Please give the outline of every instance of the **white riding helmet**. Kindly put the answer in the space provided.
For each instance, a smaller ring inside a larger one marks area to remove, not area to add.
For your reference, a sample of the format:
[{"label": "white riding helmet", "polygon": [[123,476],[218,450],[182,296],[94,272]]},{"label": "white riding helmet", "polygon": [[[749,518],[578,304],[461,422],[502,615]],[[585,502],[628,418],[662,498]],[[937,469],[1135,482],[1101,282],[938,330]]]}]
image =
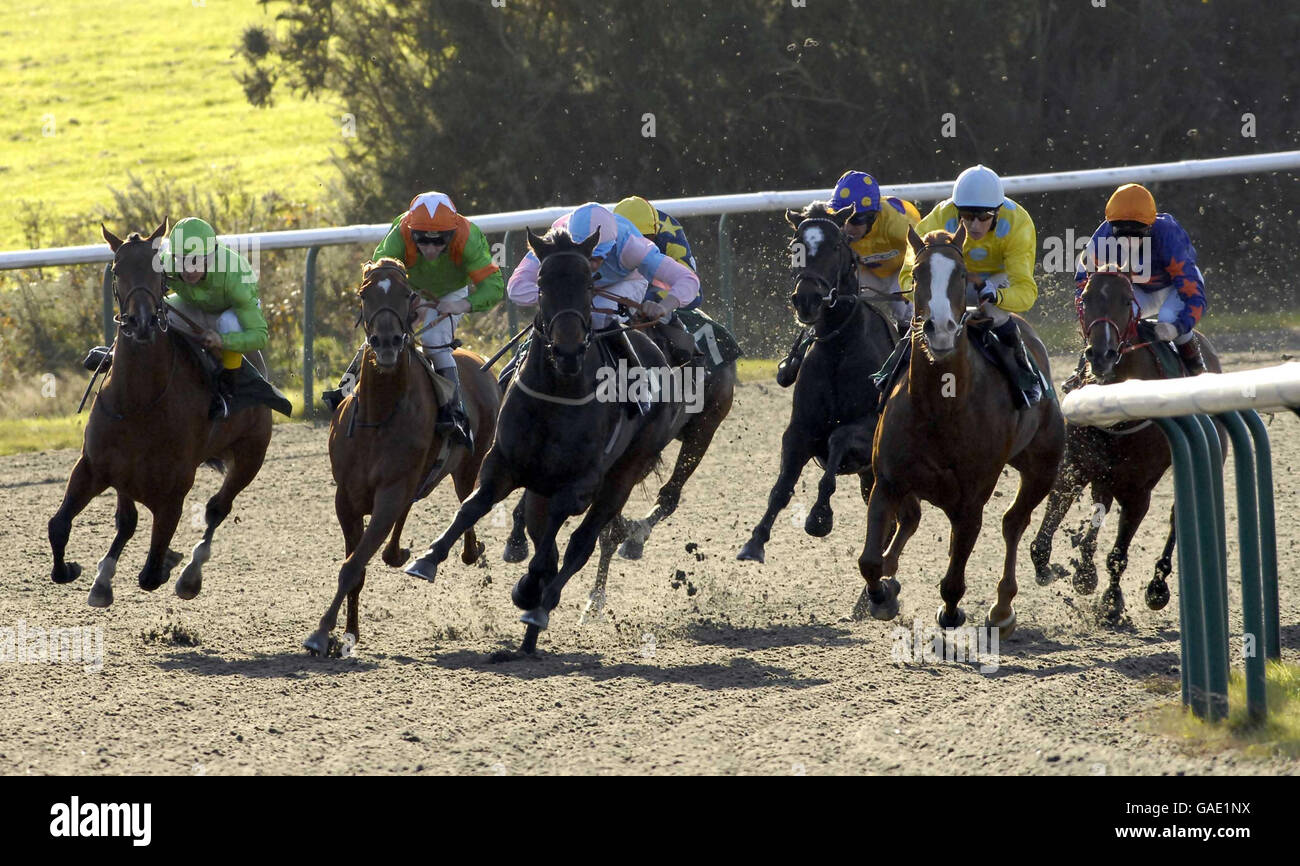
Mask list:
[{"label": "white riding helmet", "polygon": [[1004,197],[1002,181],[994,171],[982,165],[976,165],[965,170],[959,175],[954,184],[951,196],[954,206],[964,209],[993,209],[1002,205]]}]

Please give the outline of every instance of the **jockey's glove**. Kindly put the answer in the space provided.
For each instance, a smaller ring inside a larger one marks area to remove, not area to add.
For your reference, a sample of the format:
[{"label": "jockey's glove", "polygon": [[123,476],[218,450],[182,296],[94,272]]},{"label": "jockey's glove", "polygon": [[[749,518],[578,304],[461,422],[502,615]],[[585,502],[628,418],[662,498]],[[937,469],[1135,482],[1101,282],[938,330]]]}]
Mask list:
[{"label": "jockey's glove", "polygon": [[1171,342],[1179,336],[1179,332],[1177,326],[1171,323],[1159,322],[1154,327],[1154,335],[1157,340],[1164,342]]}]

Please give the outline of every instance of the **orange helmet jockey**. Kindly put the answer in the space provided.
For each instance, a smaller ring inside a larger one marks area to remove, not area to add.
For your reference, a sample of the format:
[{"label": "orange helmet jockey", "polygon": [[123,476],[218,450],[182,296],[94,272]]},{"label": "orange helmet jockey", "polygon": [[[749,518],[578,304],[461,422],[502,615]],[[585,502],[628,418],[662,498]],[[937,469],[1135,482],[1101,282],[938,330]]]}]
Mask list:
[{"label": "orange helmet jockey", "polygon": [[412,199],[407,212],[399,223],[405,244],[405,264],[410,268],[418,259],[418,253],[412,233],[441,234],[448,239],[449,248],[447,252],[454,264],[460,265],[470,233],[470,224],[457,210],[450,197],[440,192],[430,191],[419,194]]}]

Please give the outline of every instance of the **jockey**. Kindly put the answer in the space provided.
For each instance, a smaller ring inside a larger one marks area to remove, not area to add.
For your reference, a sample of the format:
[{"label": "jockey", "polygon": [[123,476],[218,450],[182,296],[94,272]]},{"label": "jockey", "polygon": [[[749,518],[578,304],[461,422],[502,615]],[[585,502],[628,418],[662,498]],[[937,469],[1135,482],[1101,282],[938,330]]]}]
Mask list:
[{"label": "jockey", "polygon": [[[164,299],[169,306],[203,327],[198,336],[204,348],[220,355],[222,366],[218,379],[218,401],[213,408],[213,417],[227,417],[244,354],[257,352],[267,346],[268,326],[260,308],[257,279],[249,262],[235,250],[217,242],[215,229],[208,223],[196,217],[187,217],[177,222],[170,233],[168,251],[160,256],[166,286],[172,291]],[[170,322],[187,331],[194,327],[174,315],[169,315]]]},{"label": "jockey", "polygon": [[[675,218],[656,208],[646,199],[636,196],[631,196],[621,200],[614,209],[614,213],[625,218],[634,225],[643,236],[652,241],[660,252],[688,268],[698,276],[698,269],[683,227]],[[698,353],[694,340],[687,331],[684,324],[674,311],[668,321],[656,326],[656,330],[665,338],[674,352],[673,360],[679,363],[689,363]],[[662,301],[669,291],[664,286],[651,282],[647,288],[645,300]],[[702,294],[697,294],[696,299],[678,309],[689,310],[698,308],[702,301]]]},{"label": "jockey", "polygon": [[[917,234],[923,237],[929,232],[939,230],[955,233],[962,222],[966,225],[967,236],[963,246],[964,261],[967,271],[967,305],[978,304],[982,313],[993,320],[992,332],[1007,352],[1002,364],[1015,373],[1015,384],[1024,394],[1023,408],[1034,405],[1042,396],[1042,387],[1029,362],[1015,323],[1008,314],[1028,312],[1037,299],[1038,291],[1034,275],[1036,255],[1036,228],[1027,210],[1005,196],[1000,176],[981,164],[963,170],[955,181],[951,197],[937,205],[916,227]],[[899,279],[905,292],[911,293],[915,255],[909,247]]]},{"label": "jockey", "polygon": [[[912,314],[911,305],[902,292],[898,277],[908,250],[907,230],[918,223],[920,216],[914,204],[892,196],[882,197],[878,183],[870,173],[848,170],[840,177],[835,186],[829,204],[836,212],[850,206],[853,212],[844,227],[844,234],[855,256],[860,289],[888,303],[899,333],[907,332]],[[792,348],[789,356],[779,365],[777,381],[785,388],[795,380],[799,363],[811,342],[811,337],[806,332]]]},{"label": "jockey", "polygon": [[1172,215],[1158,212],[1152,194],[1140,184],[1124,184],[1113,193],[1106,204],[1105,219],[1094,232],[1076,271],[1076,300],[1081,297],[1089,273],[1109,264],[1104,239],[1150,239],[1146,255],[1132,262],[1125,262],[1125,273],[1131,278],[1141,317],[1156,316],[1155,335],[1158,340],[1173,341],[1192,376],[1205,372],[1204,360],[1194,331],[1205,310],[1204,278],[1197,264],[1195,250],[1186,232]]},{"label": "jockey", "polygon": [[[376,247],[372,258],[393,257],[405,263],[411,288],[424,300],[418,305],[417,328],[424,327],[418,338],[435,371],[453,383],[456,389],[449,403],[439,407],[437,431],[454,436],[461,444],[471,448],[472,441],[453,353],[455,329],[465,312],[485,312],[499,303],[504,293],[504,280],[497,265],[492,260],[490,246],[479,228],[459,214],[449,196],[432,190],[413,197],[407,211],[394,220],[387,236]],[[333,410],[354,385],[361,355],[356,355],[337,391],[325,393],[322,398]]]},{"label": "jockey", "polygon": [[[590,259],[595,287],[623,299],[627,308],[638,311],[646,318],[667,322],[675,311],[692,303],[699,295],[699,279],[691,269],[664,254],[628,220],[592,201],[556,220],[551,229],[566,228],[573,239],[580,243],[599,230],[599,240]],[[510,300],[522,306],[536,305],[538,298],[537,279],[541,263],[531,250],[513,271],[507,289]],[[616,300],[597,294],[593,299],[592,328],[599,330],[619,326]],[[620,351],[631,367],[643,366],[625,333],[610,342]],[[661,300],[644,300],[651,283],[667,289]],[[643,414],[649,411],[649,404],[637,403]]]}]

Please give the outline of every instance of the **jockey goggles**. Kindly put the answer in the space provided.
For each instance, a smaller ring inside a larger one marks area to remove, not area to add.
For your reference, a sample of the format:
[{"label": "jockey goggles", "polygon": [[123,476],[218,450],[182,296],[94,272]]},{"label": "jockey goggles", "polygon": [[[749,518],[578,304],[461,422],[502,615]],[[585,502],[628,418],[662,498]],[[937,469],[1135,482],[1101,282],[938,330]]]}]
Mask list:
[{"label": "jockey goggles", "polygon": [[1118,220],[1110,222],[1113,236],[1118,237],[1146,237],[1150,235],[1151,227],[1138,221]]},{"label": "jockey goggles", "polygon": [[450,232],[434,232],[416,231],[412,230],[412,239],[416,245],[442,246],[448,244]]},{"label": "jockey goggles", "polygon": [[960,220],[975,222],[981,222],[990,220],[996,215],[996,209],[990,210],[958,210],[958,216]]}]

